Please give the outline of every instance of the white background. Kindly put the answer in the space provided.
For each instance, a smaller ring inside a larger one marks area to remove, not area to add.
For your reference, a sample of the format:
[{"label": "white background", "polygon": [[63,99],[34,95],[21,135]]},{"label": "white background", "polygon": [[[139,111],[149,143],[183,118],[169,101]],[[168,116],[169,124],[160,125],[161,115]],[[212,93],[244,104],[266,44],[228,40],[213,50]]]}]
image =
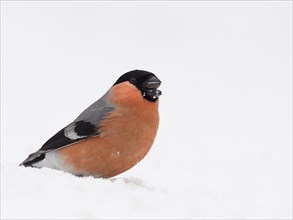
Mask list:
[{"label": "white background", "polygon": [[[254,1],[136,2],[85,2],[79,1],[49,2],[1,1],[1,218],[13,218],[182,218],[265,218],[280,219],[292,217],[292,116],[292,1]],[[135,167],[111,180],[88,178],[79,178],[59,171],[18,167],[21,162],[60,129],[72,121],[80,112],[106,92],[120,75],[132,69],[142,69],[154,72],[163,82],[161,88],[163,95],[160,99],[160,128],[153,148],[143,161]]]}]

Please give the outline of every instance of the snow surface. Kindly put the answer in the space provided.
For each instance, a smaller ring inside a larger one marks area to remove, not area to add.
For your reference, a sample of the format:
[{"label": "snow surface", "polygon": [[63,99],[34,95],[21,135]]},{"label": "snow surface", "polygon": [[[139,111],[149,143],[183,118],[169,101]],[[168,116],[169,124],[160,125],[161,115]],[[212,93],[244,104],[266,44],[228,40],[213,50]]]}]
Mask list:
[{"label": "snow surface", "polygon": [[[234,218],[241,219],[252,218],[279,219],[292,218],[292,74],[292,1],[244,1],[146,2],[85,2],[77,1],[49,2],[1,1],[1,219],[85,218]],[[144,160],[132,169],[112,179],[79,178],[56,170],[17,167],[29,154],[36,150],[51,136],[74,119],[85,108],[104,94],[120,75],[132,69],[144,69],[156,73],[163,83],[161,87],[163,94],[160,98],[160,127],[154,146]]]}]

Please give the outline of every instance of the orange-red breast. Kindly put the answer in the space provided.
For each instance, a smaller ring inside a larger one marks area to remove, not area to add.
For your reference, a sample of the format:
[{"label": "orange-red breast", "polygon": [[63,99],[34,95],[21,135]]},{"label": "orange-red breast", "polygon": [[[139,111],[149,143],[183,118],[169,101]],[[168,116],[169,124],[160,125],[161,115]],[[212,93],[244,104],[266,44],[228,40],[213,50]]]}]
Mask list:
[{"label": "orange-red breast", "polygon": [[159,122],[158,105],[161,93],[158,89],[161,82],[153,73],[141,70],[133,70],[122,75],[108,91],[101,98],[86,109],[71,123],[62,129],[52,137],[37,151],[29,156],[21,165],[41,168],[46,167],[65,171],[80,176],[90,176],[108,178],[119,174],[129,169],[138,163],[149,151],[154,141],[157,131]]}]

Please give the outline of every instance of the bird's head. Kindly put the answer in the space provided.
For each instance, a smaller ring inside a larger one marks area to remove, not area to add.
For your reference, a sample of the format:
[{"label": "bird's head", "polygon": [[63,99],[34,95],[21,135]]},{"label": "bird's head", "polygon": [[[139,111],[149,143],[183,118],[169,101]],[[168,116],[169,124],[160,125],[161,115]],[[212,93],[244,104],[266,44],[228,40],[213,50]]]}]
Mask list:
[{"label": "bird's head", "polygon": [[160,86],[161,82],[153,73],[147,71],[141,70],[134,70],[124,74],[116,81],[114,85],[125,82],[128,82],[135,86],[138,90],[140,90],[143,97],[149,101],[154,102],[156,102],[158,98],[162,93],[161,92],[158,88]]}]

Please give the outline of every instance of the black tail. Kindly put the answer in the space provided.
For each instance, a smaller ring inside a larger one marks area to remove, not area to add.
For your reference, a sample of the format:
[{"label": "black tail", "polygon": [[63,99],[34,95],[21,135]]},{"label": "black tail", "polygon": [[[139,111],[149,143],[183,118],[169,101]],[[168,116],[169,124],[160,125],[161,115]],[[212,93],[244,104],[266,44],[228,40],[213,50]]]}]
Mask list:
[{"label": "black tail", "polygon": [[44,159],[45,157],[45,152],[43,151],[37,151],[37,152],[30,154],[28,158],[22,162],[19,166],[23,166],[22,165],[26,167],[31,166],[35,163],[40,161]]}]

